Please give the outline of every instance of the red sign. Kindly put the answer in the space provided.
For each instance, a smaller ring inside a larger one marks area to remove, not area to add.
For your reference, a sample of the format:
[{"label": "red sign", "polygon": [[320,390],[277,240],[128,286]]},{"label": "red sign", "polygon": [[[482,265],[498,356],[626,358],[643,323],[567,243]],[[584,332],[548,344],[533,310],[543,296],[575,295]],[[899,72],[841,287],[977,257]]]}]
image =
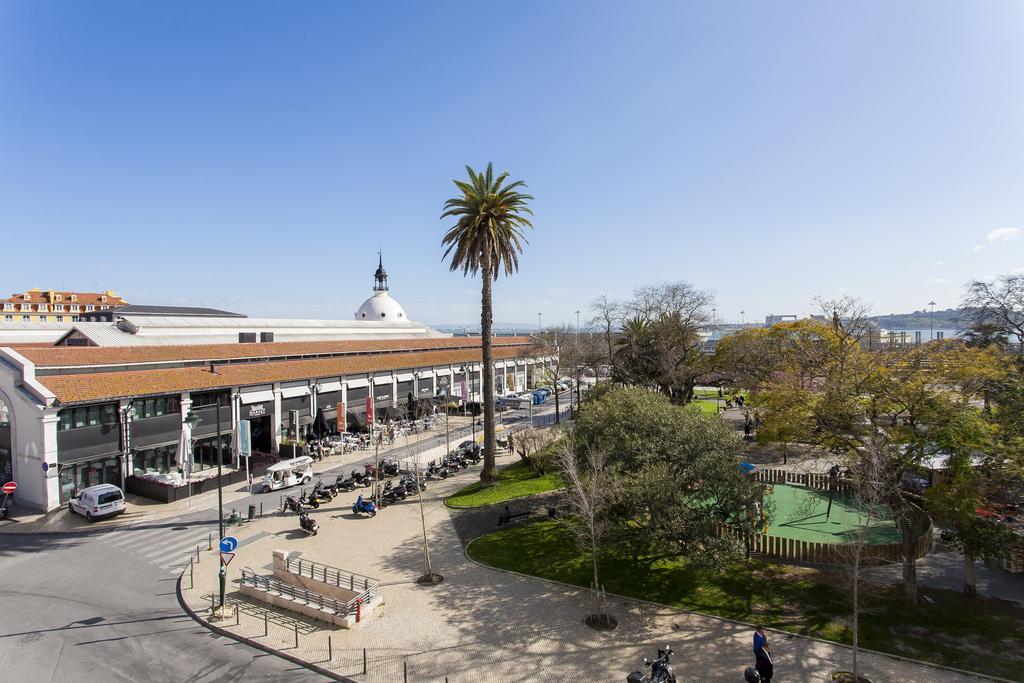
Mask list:
[{"label": "red sign", "polygon": [[372,393],[366,397],[366,421],[368,425],[372,425],[374,421],[373,408],[373,400]]},{"label": "red sign", "polygon": [[0,489],[4,493],[8,495],[14,494],[17,489],[17,485],[15,481],[11,481],[4,484]]},{"label": "red sign", "polygon": [[339,433],[347,431],[347,416],[345,412],[345,404],[342,402],[336,404],[337,420],[337,429]]},{"label": "red sign", "polygon": [[221,559],[221,563],[226,567],[234,557],[236,553],[221,552],[220,555]]}]

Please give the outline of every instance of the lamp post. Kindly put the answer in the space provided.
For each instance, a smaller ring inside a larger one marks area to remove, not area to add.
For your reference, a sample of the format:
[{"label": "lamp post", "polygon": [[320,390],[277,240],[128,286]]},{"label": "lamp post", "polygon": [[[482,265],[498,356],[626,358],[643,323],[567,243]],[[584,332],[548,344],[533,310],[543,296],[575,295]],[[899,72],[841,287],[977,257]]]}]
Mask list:
[{"label": "lamp post", "polygon": [[933,300],[929,302],[930,309],[930,334],[929,341],[933,340],[934,336],[934,308],[936,304]]},{"label": "lamp post", "polygon": [[745,325],[745,311],[741,310],[741,326]]},{"label": "lamp post", "polygon": [[[216,429],[217,451],[217,477],[218,499],[218,518],[219,540],[224,538],[223,490],[222,485],[222,448],[221,425],[221,394],[218,393],[216,403]],[[221,562],[219,572],[219,602],[222,616],[224,607],[226,578],[226,566]]]}]

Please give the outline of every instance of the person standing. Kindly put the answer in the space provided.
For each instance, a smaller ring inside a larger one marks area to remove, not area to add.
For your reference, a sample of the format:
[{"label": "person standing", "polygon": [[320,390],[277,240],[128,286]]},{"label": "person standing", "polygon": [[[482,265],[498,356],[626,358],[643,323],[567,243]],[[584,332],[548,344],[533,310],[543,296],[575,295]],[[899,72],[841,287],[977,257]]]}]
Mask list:
[{"label": "person standing", "polygon": [[773,675],[773,664],[771,656],[771,648],[766,635],[764,627],[761,625],[756,626],[753,638],[753,648],[755,656],[755,667],[764,683],[770,683]]}]

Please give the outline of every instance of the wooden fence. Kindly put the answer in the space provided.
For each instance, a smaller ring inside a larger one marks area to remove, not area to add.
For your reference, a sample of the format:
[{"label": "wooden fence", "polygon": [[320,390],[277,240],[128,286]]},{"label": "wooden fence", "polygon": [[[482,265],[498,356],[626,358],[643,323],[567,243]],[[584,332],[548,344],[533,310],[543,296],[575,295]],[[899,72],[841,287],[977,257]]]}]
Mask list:
[{"label": "wooden fence", "polygon": [[[833,566],[850,564],[852,546],[848,544],[809,542],[791,538],[765,534],[752,534],[748,540],[742,532],[725,525],[718,525],[716,532],[719,537],[728,537],[744,544],[749,543],[750,551],[767,557],[786,559],[800,562]],[[868,545],[864,546],[861,563],[865,565],[875,565],[900,562],[902,558],[902,543],[897,543]],[[915,544],[915,559],[920,559],[930,552],[933,541],[933,529],[930,523],[927,531],[918,538]]]},{"label": "wooden fence", "polygon": [[[780,469],[763,469],[759,467],[751,473],[758,482],[773,484],[788,484],[828,491],[828,475],[817,473],[803,473]],[[837,487],[836,492],[841,495],[852,495],[853,490],[851,485],[840,480]]]}]

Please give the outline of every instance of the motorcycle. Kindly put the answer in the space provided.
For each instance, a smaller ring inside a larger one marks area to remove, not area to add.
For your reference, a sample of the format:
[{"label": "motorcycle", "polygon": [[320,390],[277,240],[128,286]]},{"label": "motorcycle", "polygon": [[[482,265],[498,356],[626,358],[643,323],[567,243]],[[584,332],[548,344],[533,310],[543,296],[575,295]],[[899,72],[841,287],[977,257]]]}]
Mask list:
[{"label": "motorcycle", "polygon": [[293,496],[287,496],[284,503],[284,509],[300,514],[304,512],[305,508],[305,505]]},{"label": "motorcycle", "polygon": [[364,513],[371,517],[376,516],[376,506],[372,501],[364,500],[362,494],[360,494],[352,507],[353,514],[362,514]]},{"label": "motorcycle", "polygon": [[356,487],[361,485],[362,482],[352,477],[347,478],[343,475],[337,475],[335,484],[336,490],[348,492],[355,490]]},{"label": "motorcycle", "polygon": [[627,683],[676,683],[676,678],[670,663],[670,658],[673,652],[669,646],[664,649],[659,649],[657,659],[652,662],[645,657],[644,659],[645,667],[651,667],[650,677],[645,675],[640,671],[634,671],[627,676]]},{"label": "motorcycle", "polygon": [[319,508],[320,504],[318,498],[314,495],[304,493],[299,499],[299,503],[304,506],[315,509]]},{"label": "motorcycle", "polygon": [[399,474],[399,466],[398,462],[390,458],[386,458],[380,461],[380,467],[382,476],[395,476]]},{"label": "motorcycle", "polygon": [[301,529],[312,535],[316,535],[318,532],[319,526],[305,511],[299,514],[299,521]]},{"label": "motorcycle", "polygon": [[448,467],[442,464],[438,464],[436,460],[432,460],[428,465],[426,472],[428,478],[438,477],[443,478],[447,478],[450,472]]},{"label": "motorcycle", "polygon": [[321,502],[328,502],[333,499],[335,494],[332,488],[324,485],[322,480],[318,480],[314,486],[313,493]]}]

